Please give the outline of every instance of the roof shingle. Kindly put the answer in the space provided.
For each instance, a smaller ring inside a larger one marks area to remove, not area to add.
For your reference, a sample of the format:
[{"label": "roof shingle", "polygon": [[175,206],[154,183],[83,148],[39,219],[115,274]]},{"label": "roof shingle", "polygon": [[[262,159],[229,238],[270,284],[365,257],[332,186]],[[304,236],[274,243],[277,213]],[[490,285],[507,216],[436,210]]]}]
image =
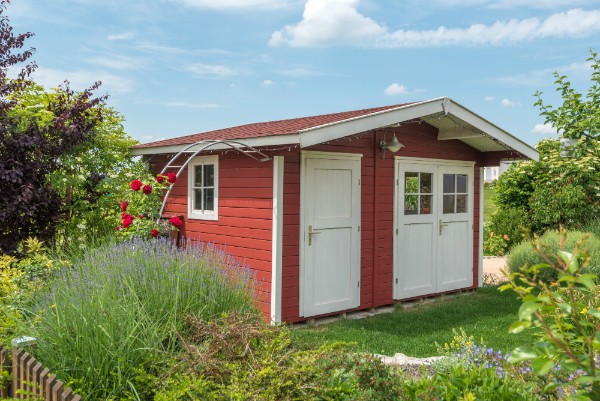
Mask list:
[{"label": "roof shingle", "polygon": [[136,145],[135,148],[149,148],[174,145],[179,145],[192,144],[204,140],[227,140],[251,138],[279,135],[294,134],[306,129],[328,124],[335,123],[354,118],[361,117],[375,113],[396,108],[407,105],[409,103],[394,105],[336,113],[305,117],[267,122],[262,122],[247,124],[229,128],[221,129],[200,133]]}]

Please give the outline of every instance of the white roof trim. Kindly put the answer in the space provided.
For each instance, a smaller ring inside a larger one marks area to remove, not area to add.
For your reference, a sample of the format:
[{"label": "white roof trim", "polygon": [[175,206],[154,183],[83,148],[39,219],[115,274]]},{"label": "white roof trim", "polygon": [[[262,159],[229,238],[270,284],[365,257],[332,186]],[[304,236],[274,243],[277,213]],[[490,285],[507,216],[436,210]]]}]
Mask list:
[{"label": "white roof trim", "polygon": [[[303,148],[334,140],[357,133],[375,129],[439,113],[451,114],[476,128],[510,148],[531,159],[538,160],[540,155],[534,148],[459,104],[446,97],[443,97],[427,101],[409,104],[386,110],[302,130],[296,134],[278,135],[238,139],[248,145],[254,147],[292,145],[299,144]],[[176,153],[187,145],[179,144],[148,148],[136,148],[132,150],[133,155]],[[221,150],[220,146],[214,146],[212,150]],[[223,144],[222,149],[226,148]]]}]

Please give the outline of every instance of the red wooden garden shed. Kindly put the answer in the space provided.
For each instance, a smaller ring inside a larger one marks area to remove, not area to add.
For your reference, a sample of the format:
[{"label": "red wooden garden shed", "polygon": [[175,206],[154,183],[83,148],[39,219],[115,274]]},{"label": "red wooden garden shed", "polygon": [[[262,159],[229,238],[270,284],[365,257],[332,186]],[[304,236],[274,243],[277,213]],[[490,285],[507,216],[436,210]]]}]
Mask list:
[{"label": "red wooden garden shed", "polygon": [[403,300],[477,287],[482,284],[482,244],[483,166],[498,166],[501,159],[538,159],[538,153],[527,144],[447,97],[427,101],[245,125],[138,145],[133,154],[144,156],[156,171],[168,164],[180,175],[167,200],[164,216],[179,215],[185,217],[181,233],[187,238],[214,243],[250,266],[257,278],[257,299],[262,312],[273,322],[295,322],[325,315],[377,307]]}]

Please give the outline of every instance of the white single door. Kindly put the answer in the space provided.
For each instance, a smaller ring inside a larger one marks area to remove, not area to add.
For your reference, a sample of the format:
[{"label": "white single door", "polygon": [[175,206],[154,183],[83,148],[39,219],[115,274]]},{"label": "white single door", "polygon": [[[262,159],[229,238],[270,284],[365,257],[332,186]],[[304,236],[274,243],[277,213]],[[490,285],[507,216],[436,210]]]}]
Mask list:
[{"label": "white single door", "polygon": [[437,225],[436,212],[437,190],[435,186],[437,177],[436,166],[430,165],[402,163],[398,165],[397,177],[399,177],[399,202],[401,206],[399,219],[397,256],[396,261],[397,268],[396,283],[397,299],[408,298],[433,293],[436,289]]},{"label": "white single door", "polygon": [[301,285],[300,311],[302,316],[312,316],[359,307],[360,283],[360,235],[359,231],[360,215],[360,156],[356,155],[348,156],[325,153],[304,153],[302,161],[301,200]]},{"label": "white single door", "polygon": [[400,159],[396,165],[397,188],[396,197],[396,227],[394,263],[395,286],[393,295],[397,300],[465,288],[472,285],[473,249],[473,167],[455,165],[451,163],[422,160],[412,163],[406,159]]},{"label": "white single door", "polygon": [[438,274],[437,291],[440,292],[469,287],[473,282],[473,249],[472,244],[473,238],[472,211],[472,174],[473,168],[461,167],[441,166],[438,168],[439,174],[438,191],[441,195],[438,210]]}]

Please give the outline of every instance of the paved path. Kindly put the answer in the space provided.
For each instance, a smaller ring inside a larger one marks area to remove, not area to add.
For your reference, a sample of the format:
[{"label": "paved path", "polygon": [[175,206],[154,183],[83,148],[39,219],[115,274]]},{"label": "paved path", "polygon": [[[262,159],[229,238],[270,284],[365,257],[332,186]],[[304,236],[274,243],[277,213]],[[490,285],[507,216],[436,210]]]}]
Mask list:
[{"label": "paved path", "polygon": [[483,266],[484,280],[487,275],[491,275],[494,279],[504,279],[504,275],[502,274],[501,270],[505,269],[506,263],[505,257],[483,257]]}]

